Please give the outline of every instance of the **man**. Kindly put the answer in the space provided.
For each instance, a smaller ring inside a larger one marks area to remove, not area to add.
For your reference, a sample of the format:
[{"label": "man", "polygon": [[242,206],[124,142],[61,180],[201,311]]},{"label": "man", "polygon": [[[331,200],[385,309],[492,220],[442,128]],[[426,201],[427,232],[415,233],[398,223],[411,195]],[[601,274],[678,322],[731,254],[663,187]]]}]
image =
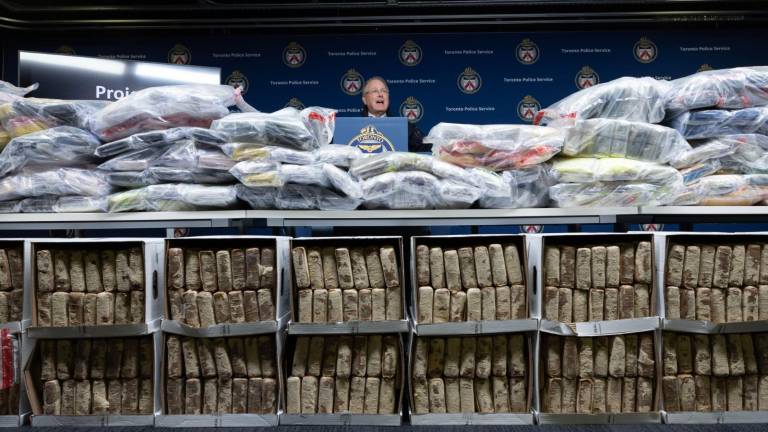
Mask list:
[{"label": "man", "polygon": [[[363,103],[362,116],[375,117],[385,117],[389,116],[389,90],[386,81],[381,77],[375,76],[368,79],[363,87],[362,100]],[[423,144],[423,134],[415,124],[408,122],[408,148],[410,152],[431,152],[431,144]]]}]

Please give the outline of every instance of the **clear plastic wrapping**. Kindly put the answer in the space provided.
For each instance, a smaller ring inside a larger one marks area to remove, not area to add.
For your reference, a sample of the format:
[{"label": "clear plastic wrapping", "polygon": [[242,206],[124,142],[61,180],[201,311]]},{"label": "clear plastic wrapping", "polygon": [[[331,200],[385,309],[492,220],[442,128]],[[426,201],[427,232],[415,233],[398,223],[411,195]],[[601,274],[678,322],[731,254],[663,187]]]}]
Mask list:
[{"label": "clear plastic wrapping", "polygon": [[98,169],[110,172],[120,172],[143,171],[153,165],[154,161],[166,151],[168,147],[151,147],[118,156],[107,161],[98,166]]},{"label": "clear plastic wrapping", "polygon": [[703,162],[690,166],[687,168],[680,170],[680,173],[683,177],[683,182],[687,185],[695,182],[704,177],[711,176],[718,172],[722,168],[722,164],[719,159],[710,159]]},{"label": "clear plastic wrapping", "polygon": [[27,198],[19,202],[19,212],[26,213],[82,213],[107,212],[107,199],[104,197],[87,197],[69,196],[65,197],[47,196],[37,197]]},{"label": "clear plastic wrapping", "polygon": [[21,213],[21,201],[17,200],[12,201],[6,201],[0,202],[0,214],[11,213]]},{"label": "clear plastic wrapping", "polygon": [[114,186],[128,188],[137,188],[159,183],[147,170],[143,171],[101,171],[105,175],[108,182]]},{"label": "clear plastic wrapping", "polygon": [[191,140],[183,140],[169,146],[160,146],[150,147],[117,156],[99,165],[99,169],[112,172],[129,171],[143,171],[153,167],[159,167],[174,168],[178,170],[209,170],[228,171],[237,163],[229,159],[219,148],[198,144]]},{"label": "clear plastic wrapping", "polygon": [[738,109],[768,104],[768,67],[740,67],[738,68],[704,71],[672,81],[670,88],[665,97],[667,110],[672,114],[693,110],[712,107],[730,109]]},{"label": "clear plastic wrapping", "polygon": [[290,183],[308,185],[312,185],[324,187],[329,187],[331,185],[323,171],[322,165],[295,165],[285,164],[279,167],[279,175],[282,183],[286,184]]},{"label": "clear plastic wrapping", "polygon": [[36,197],[48,195],[57,196],[75,195],[96,197],[105,196],[112,192],[112,187],[103,174],[92,170],[73,168],[62,168],[52,170],[33,173],[18,174],[0,179],[0,201],[5,201],[28,197]]},{"label": "clear plastic wrapping", "polygon": [[271,187],[251,188],[241,184],[235,185],[237,197],[248,204],[253,209],[271,209],[275,208],[275,203],[278,192],[278,188]]},{"label": "clear plastic wrapping", "polygon": [[149,184],[164,183],[180,183],[203,184],[231,184],[236,182],[235,177],[227,171],[223,171],[216,169],[212,169],[198,168],[190,169],[167,167],[150,167],[146,172]]},{"label": "clear plastic wrapping", "polygon": [[12,138],[59,126],[70,126],[84,129],[88,129],[88,119],[97,111],[109,105],[110,101],[84,100],[61,100],[26,98],[18,98],[11,102],[0,106],[0,123]]},{"label": "clear plastic wrapping", "polygon": [[715,159],[716,160],[733,154],[736,150],[738,143],[733,140],[722,140],[716,139],[695,143],[691,150],[687,151],[671,162],[671,165],[679,169],[695,166],[703,162]]},{"label": "clear plastic wrapping", "polygon": [[671,119],[668,124],[677,130],[687,139],[703,139],[736,134],[768,134],[768,107],[761,107],[757,108],[747,108],[733,111],[719,110],[710,110],[687,112]]},{"label": "clear plastic wrapping", "polygon": [[360,150],[355,147],[339,144],[330,144],[322,147],[314,151],[314,158],[317,163],[326,163],[343,168],[349,168],[353,160],[364,157],[364,154]]},{"label": "clear plastic wrapping", "polygon": [[260,162],[244,161],[236,164],[229,172],[239,181],[246,186],[254,188],[267,187],[279,187],[283,185],[279,170],[280,170],[280,164],[269,162]]},{"label": "clear plastic wrapping", "polygon": [[666,205],[674,201],[685,189],[681,182],[673,184],[659,185],[643,183],[609,182],[599,183],[563,183],[554,185],[550,189],[550,197],[557,207],[565,208],[572,207],[615,207],[638,206],[653,206]]},{"label": "clear plastic wrapping", "polygon": [[669,81],[660,81],[650,77],[635,78],[631,77],[623,77],[618,79],[583,89],[538,112],[534,120],[535,125],[547,125],[559,122],[568,122],[581,119],[601,118],[620,119],[648,123],[657,123],[664,119],[665,113],[665,102],[664,97],[669,88]]},{"label": "clear plastic wrapping", "polygon": [[432,144],[433,154],[439,159],[465,168],[480,167],[495,171],[504,171],[539,164],[547,161],[560,151],[563,146],[564,135],[562,131],[552,128],[527,125],[477,125],[440,123],[431,129],[423,142]]},{"label": "clear plastic wrapping", "polygon": [[100,157],[108,157],[131,151],[139,150],[150,147],[161,146],[167,146],[184,139],[191,140],[197,143],[218,146],[224,145],[227,142],[228,138],[225,134],[208,129],[196,127],[177,127],[172,129],[145,132],[132,135],[128,137],[107,143],[99,146],[96,150],[95,154]]},{"label": "clear plastic wrapping", "polygon": [[573,126],[565,129],[565,142],[562,153],[569,156],[602,157],[619,157],[653,162],[666,163],[679,157],[692,149],[689,143],[675,130],[664,126],[620,120],[602,119],[593,119],[589,120],[576,121]]},{"label": "clear plastic wrapping", "polygon": [[620,158],[608,158],[604,159],[592,158],[559,158],[554,161],[552,168],[553,175],[560,183],[583,183],[629,181],[641,183],[668,184],[676,182],[682,182],[682,177],[678,170],[666,165]]},{"label": "clear plastic wrapping", "polygon": [[519,170],[507,171],[495,176],[499,178],[485,183],[485,192],[478,202],[480,208],[526,208],[545,207],[549,201],[549,188],[556,183],[548,163]]},{"label": "clear plastic wrapping", "polygon": [[315,163],[315,157],[313,153],[305,151],[300,151],[279,147],[270,146],[262,147],[247,143],[237,142],[232,142],[221,146],[223,152],[233,160],[238,161],[251,161],[274,162],[285,163],[299,165],[307,165]]},{"label": "clear plastic wrapping", "polygon": [[361,199],[363,195],[361,186],[349,173],[331,164],[322,164],[322,171],[328,181],[334,188],[350,198]]},{"label": "clear plastic wrapping", "polygon": [[440,179],[429,173],[420,171],[405,171],[401,172],[389,172],[369,178],[362,183],[362,188],[365,207],[373,209],[419,209],[442,208],[465,208],[470,206],[482,196],[483,191],[482,187],[474,186],[468,183],[447,179]]},{"label": "clear plastic wrapping", "polygon": [[734,153],[721,159],[723,169],[732,172],[746,174],[763,174],[768,173],[768,136],[755,134],[746,134],[742,135],[735,135],[720,137],[710,141],[733,144],[735,148]]},{"label": "clear plastic wrapping", "polygon": [[432,174],[440,178],[460,182],[469,182],[476,186],[480,186],[472,175],[467,175],[467,171],[455,165],[437,159],[431,156],[404,152],[386,152],[353,160],[349,173],[354,177],[363,180],[387,173],[396,172],[419,171]]},{"label": "clear plastic wrapping", "polygon": [[160,184],[113,194],[108,197],[108,207],[110,212],[143,211],[184,211],[199,210],[211,208],[230,208],[238,204],[237,194],[234,186],[212,186],[189,184]]},{"label": "clear plastic wrapping", "polygon": [[289,148],[297,150],[313,150],[329,143],[335,127],[335,111],[328,108],[310,107],[300,111],[294,108],[288,107],[272,113],[241,113],[231,114],[219,120],[213,122],[210,128],[227,134],[233,142],[240,143],[242,148],[271,146]]},{"label": "clear plastic wrapping", "polygon": [[236,104],[240,98],[238,90],[226,85],[191,84],[153,87],[135,92],[97,112],[92,117],[90,123],[91,130],[105,142],[113,141],[142,132],[185,126],[209,127],[212,121],[223,117],[229,114],[228,107]]},{"label": "clear plastic wrapping", "polygon": [[673,204],[677,205],[731,206],[738,206],[753,205],[764,200],[768,197],[767,176],[727,175],[714,175],[702,178],[697,182],[688,186],[685,192],[678,197]]},{"label": "clear plastic wrapping", "polygon": [[64,166],[81,165],[94,161],[93,153],[99,142],[95,136],[86,131],[77,128],[66,126],[62,126],[14,138],[0,154],[0,176],[6,175],[15,172],[24,167],[45,165],[52,166]]},{"label": "clear plastic wrapping", "polygon": [[275,205],[277,209],[294,210],[305,210],[314,209],[331,211],[334,210],[354,210],[360,206],[361,200],[341,195],[327,188],[310,185],[290,184],[286,184],[277,191],[277,195],[275,199]]}]

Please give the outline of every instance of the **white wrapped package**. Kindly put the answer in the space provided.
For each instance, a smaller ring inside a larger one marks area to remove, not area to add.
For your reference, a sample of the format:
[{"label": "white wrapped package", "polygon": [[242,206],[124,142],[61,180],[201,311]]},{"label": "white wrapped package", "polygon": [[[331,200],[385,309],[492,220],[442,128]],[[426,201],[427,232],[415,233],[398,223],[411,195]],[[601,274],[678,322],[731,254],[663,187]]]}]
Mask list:
[{"label": "white wrapped package", "polygon": [[551,125],[555,123],[567,123],[577,120],[597,118],[618,119],[637,122],[650,123],[657,123],[665,118],[664,96],[669,88],[669,83],[665,81],[660,81],[650,77],[635,78],[631,77],[623,77],[618,79],[583,89],[559,101],[547,108],[538,112],[534,120],[535,125]]},{"label": "white wrapped package", "polygon": [[435,207],[437,203],[437,194],[439,179],[429,173],[418,171],[406,171],[404,172],[391,172],[372,177],[364,181],[362,185],[364,204],[365,208],[402,209],[427,209]]},{"label": "white wrapped package", "polygon": [[713,160],[717,160],[732,154],[736,151],[737,143],[733,141],[714,139],[695,143],[691,150],[687,151],[671,162],[672,166],[679,169],[684,168],[691,167],[702,162]]},{"label": "white wrapped package", "polygon": [[471,207],[473,203],[483,196],[484,189],[466,183],[443,179],[438,181],[438,191],[439,201],[436,205],[437,208],[458,209]]},{"label": "white wrapped package", "polygon": [[190,140],[184,140],[176,143],[172,145],[162,154],[155,159],[151,164],[153,166],[159,166],[175,168],[198,169],[211,169],[227,171],[233,167],[236,162],[232,160],[219,149],[204,145],[200,145]]},{"label": "white wrapped package", "polygon": [[145,132],[132,135],[128,137],[101,145],[97,148],[95,154],[100,157],[109,157],[131,151],[140,150],[148,147],[163,146],[167,146],[184,139],[191,140],[197,143],[218,146],[225,144],[228,138],[225,134],[208,129],[196,127],[177,127],[172,129]]},{"label": "white wrapped package", "polygon": [[747,174],[755,174],[768,173],[768,136],[756,134],[744,134],[742,135],[733,135],[716,138],[711,141],[723,141],[727,143],[731,142],[735,143],[735,150],[733,154],[725,157],[722,160],[723,168],[732,172]]},{"label": "white wrapped package", "polygon": [[14,138],[10,141],[0,154],[0,177],[15,172],[26,166],[38,166],[45,165],[53,167],[72,166],[86,164],[95,160],[93,154],[99,143],[98,138],[86,131],[74,127],[62,126]]},{"label": "white wrapped package", "polygon": [[718,110],[711,110],[688,112],[682,114],[669,120],[668,124],[677,130],[687,139],[703,139],[736,134],[768,134],[768,107],[759,107],[757,108],[746,108],[734,111]]},{"label": "white wrapped package", "polygon": [[438,159],[463,167],[481,167],[495,171],[502,171],[540,164],[550,159],[563,148],[563,132],[556,129],[526,125],[477,125],[440,123],[433,127],[424,139],[424,143],[431,143],[433,152]]},{"label": "white wrapped package", "polygon": [[236,164],[229,172],[242,183],[249,187],[279,187],[283,185],[280,175],[280,165],[276,163],[266,162],[256,162],[244,161]]},{"label": "white wrapped package", "polygon": [[275,208],[275,203],[278,192],[278,188],[262,187],[264,188],[250,188],[241,184],[235,185],[237,197],[248,204],[253,209],[271,209]]},{"label": "white wrapped package", "polygon": [[704,177],[710,176],[716,174],[722,167],[722,162],[718,159],[710,159],[708,160],[681,170],[680,173],[683,177],[683,182],[688,185],[693,183]]},{"label": "white wrapped package", "polygon": [[419,171],[431,174],[439,178],[462,183],[468,183],[479,187],[481,182],[465,170],[453,164],[441,161],[432,156],[402,152],[387,152],[354,160],[349,172],[353,177],[364,180],[387,173],[413,171]]},{"label": "white wrapped package", "polygon": [[687,188],[685,192],[675,200],[674,205],[693,205],[718,206],[731,206],[752,205],[762,201],[768,196],[768,177],[764,175],[753,176],[731,175],[712,175],[701,179]]},{"label": "white wrapped package", "polygon": [[21,201],[5,201],[0,203],[0,214],[11,213],[21,213]]},{"label": "white wrapped package", "polygon": [[349,173],[331,164],[326,163],[322,165],[322,171],[329,182],[335,189],[341,192],[348,197],[352,198],[361,199],[363,196],[362,189],[358,181],[352,178]]},{"label": "white wrapped package", "polygon": [[256,147],[249,143],[235,142],[225,144],[221,147],[225,154],[235,161],[249,161],[268,162],[285,163],[297,165],[307,165],[315,163],[315,158],[312,152],[300,151],[279,147],[270,146],[262,147]]},{"label": "white wrapped package", "polygon": [[479,201],[479,207],[484,208],[524,208],[545,207],[549,201],[549,188],[556,183],[551,171],[551,167],[547,164],[529,167],[524,169],[503,172],[500,177],[503,185],[507,186],[506,190],[498,188],[498,184],[486,182],[484,186],[486,191]]},{"label": "white wrapped package", "polygon": [[191,84],[153,87],[135,92],[95,113],[90,121],[90,129],[105,142],[121,139],[137,133],[183,126],[209,127],[212,121],[223,117],[229,114],[228,107],[235,105],[244,106],[239,90],[227,85]]},{"label": "white wrapped package", "polygon": [[604,159],[592,158],[557,158],[552,165],[553,176],[561,183],[583,183],[629,181],[641,183],[670,184],[677,182],[682,182],[682,175],[675,169],[666,165],[620,158],[608,158]]},{"label": "white wrapped package", "polygon": [[73,195],[97,197],[107,195],[112,192],[112,187],[107,181],[103,174],[92,170],[73,168],[61,168],[52,170],[26,174],[20,174],[6,177],[0,180],[0,201],[6,201],[26,197],[36,197],[48,195],[55,196],[64,196]]},{"label": "white wrapped package", "polygon": [[730,109],[738,109],[768,104],[768,67],[741,67],[738,68],[715,70],[701,72],[672,81],[670,88],[665,97],[667,110],[673,114],[699,109],[712,107]]},{"label": "white wrapped package", "polygon": [[154,210],[160,210],[155,208],[155,203],[159,201],[173,201],[191,205],[200,208],[226,208],[235,206],[237,203],[237,195],[234,186],[212,186],[189,184],[164,184],[148,186],[146,198],[149,203],[149,209]]},{"label": "white wrapped package", "polygon": [[44,197],[37,197],[24,199],[20,203],[20,212],[27,213],[80,213],[107,212],[107,197],[82,197],[72,196],[64,197],[46,196]]},{"label": "white wrapped package", "polygon": [[279,173],[280,179],[283,184],[293,183],[296,184],[312,185],[324,187],[330,187],[331,185],[323,171],[322,165],[293,165],[285,164],[280,166]]},{"label": "white wrapped package", "polygon": [[230,138],[232,142],[242,143],[241,150],[254,147],[271,146],[289,148],[297,150],[313,150],[329,143],[335,126],[335,111],[330,109],[315,107],[309,107],[301,111],[288,107],[272,113],[240,113],[232,114],[214,122],[210,127],[215,130],[226,133]]},{"label": "white wrapped package", "polygon": [[562,153],[569,156],[600,157],[621,157],[652,162],[665,163],[680,157],[692,147],[676,130],[658,125],[627,121],[597,118],[589,120],[577,121],[565,130],[565,142]]},{"label": "white wrapped package", "polygon": [[109,105],[110,101],[86,100],[64,100],[29,98],[17,98],[11,102],[0,106],[0,123],[12,138],[60,126],[70,126],[84,129],[88,129],[88,119],[97,111]]},{"label": "white wrapped package", "polygon": [[340,195],[330,189],[309,185],[291,184],[287,184],[278,190],[275,200],[275,205],[277,209],[296,210],[314,209],[323,210],[354,210],[360,205],[361,200]]},{"label": "white wrapped package", "polygon": [[27,198],[20,201],[20,213],[53,213],[55,205],[59,197],[44,196],[46,197],[39,197]]},{"label": "white wrapped package", "polygon": [[353,160],[361,158],[365,156],[358,148],[346,145],[336,144],[330,144],[322,147],[314,151],[314,157],[317,163],[325,163],[344,168],[349,168]]},{"label": "white wrapped package", "polygon": [[684,190],[682,183],[662,185],[639,183],[613,182],[615,183],[563,183],[554,185],[550,189],[550,197],[558,207],[615,207],[638,206],[653,206],[666,205],[674,201]]}]

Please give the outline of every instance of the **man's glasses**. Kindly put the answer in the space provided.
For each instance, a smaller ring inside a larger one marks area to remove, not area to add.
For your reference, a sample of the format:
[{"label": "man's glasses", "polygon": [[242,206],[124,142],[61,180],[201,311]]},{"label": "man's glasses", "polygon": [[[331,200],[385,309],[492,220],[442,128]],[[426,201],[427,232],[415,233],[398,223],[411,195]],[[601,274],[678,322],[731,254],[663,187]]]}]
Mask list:
[{"label": "man's glasses", "polygon": [[379,94],[387,94],[389,93],[388,89],[380,88],[382,89],[377,89],[369,90],[365,92],[366,94],[370,93]]}]

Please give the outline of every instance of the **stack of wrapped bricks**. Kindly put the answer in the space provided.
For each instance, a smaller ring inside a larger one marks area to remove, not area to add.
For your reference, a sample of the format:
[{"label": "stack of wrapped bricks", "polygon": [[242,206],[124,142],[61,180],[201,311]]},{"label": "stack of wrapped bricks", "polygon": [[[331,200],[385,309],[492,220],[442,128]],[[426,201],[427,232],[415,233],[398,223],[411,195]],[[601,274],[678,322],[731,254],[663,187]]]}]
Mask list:
[{"label": "stack of wrapped bricks", "polygon": [[399,414],[400,391],[402,377],[401,342],[399,334],[388,335],[330,336],[299,336],[293,339],[295,343],[292,354],[287,357],[289,373],[286,384],[286,414],[334,414],[339,413],[362,414]]},{"label": "stack of wrapped bricks", "polygon": [[0,244],[0,324],[21,321],[22,317],[24,278],[23,253],[20,245],[17,247],[14,246],[4,247]]},{"label": "stack of wrapped bricks", "polygon": [[734,243],[732,237],[718,236],[710,237],[703,241],[685,241],[685,235],[671,239],[667,252],[665,278],[666,319],[703,320],[719,324],[725,323],[764,320],[768,319],[768,249],[761,243],[747,241]]},{"label": "stack of wrapped bricks", "polygon": [[529,411],[528,394],[529,372],[528,338],[523,334],[500,334],[491,336],[435,337],[416,337],[412,353],[411,380],[413,414],[479,413],[483,414],[524,413]]},{"label": "stack of wrapped bricks", "polygon": [[548,335],[542,337],[541,368],[546,372],[542,374],[541,406],[544,413],[568,413],[587,414],[648,412],[657,411],[655,402],[656,376],[653,332],[636,334],[598,337],[567,337]]},{"label": "stack of wrapped bricks", "polygon": [[279,389],[275,335],[207,339],[167,335],[165,343],[165,413],[171,415],[276,414]]},{"label": "stack of wrapped bricks", "polygon": [[709,335],[665,332],[663,336],[663,371],[662,388],[664,409],[668,412],[685,412],[762,411],[768,410],[768,334],[763,333],[745,334],[719,334]]},{"label": "stack of wrapped bricks", "polygon": [[254,322],[275,320],[275,248],[251,248],[203,249],[192,247],[172,247],[167,249],[167,293],[170,318],[194,328],[206,328],[217,324]]},{"label": "stack of wrapped bricks", "polygon": [[[125,415],[154,415],[154,349],[152,336],[141,337],[121,338],[37,340],[37,357],[33,360],[27,381],[31,398],[42,404],[40,414],[54,416]],[[42,399],[36,398],[41,393]]]},{"label": "stack of wrapped bricks", "polygon": [[54,248],[40,247],[35,252],[36,327],[63,327],[130,324],[140,324],[145,322],[145,289],[144,252],[140,246],[123,249],[114,248],[115,244],[74,244],[73,246],[61,244]]},{"label": "stack of wrapped bricks", "polygon": [[292,251],[292,259],[294,274],[295,296],[297,307],[294,322],[303,323],[333,323],[357,321],[394,321],[403,319],[403,307],[398,254],[395,247],[374,239],[364,246],[344,245],[341,239],[332,246],[325,245],[316,247],[295,246],[300,240],[294,240]]},{"label": "stack of wrapped bricks", "polygon": [[547,243],[544,252],[544,281],[542,319],[567,323],[624,319],[647,317],[651,315],[653,270],[651,241],[635,241],[612,244],[575,246],[566,244],[560,245]]},{"label": "stack of wrapped bricks", "polygon": [[[527,310],[526,291],[519,252],[516,245],[494,243],[482,237],[477,237],[475,247],[442,247],[434,245],[418,244],[415,249],[417,294],[417,324],[424,324],[470,321],[509,320],[528,318]],[[425,243],[435,239],[424,238]]]}]

